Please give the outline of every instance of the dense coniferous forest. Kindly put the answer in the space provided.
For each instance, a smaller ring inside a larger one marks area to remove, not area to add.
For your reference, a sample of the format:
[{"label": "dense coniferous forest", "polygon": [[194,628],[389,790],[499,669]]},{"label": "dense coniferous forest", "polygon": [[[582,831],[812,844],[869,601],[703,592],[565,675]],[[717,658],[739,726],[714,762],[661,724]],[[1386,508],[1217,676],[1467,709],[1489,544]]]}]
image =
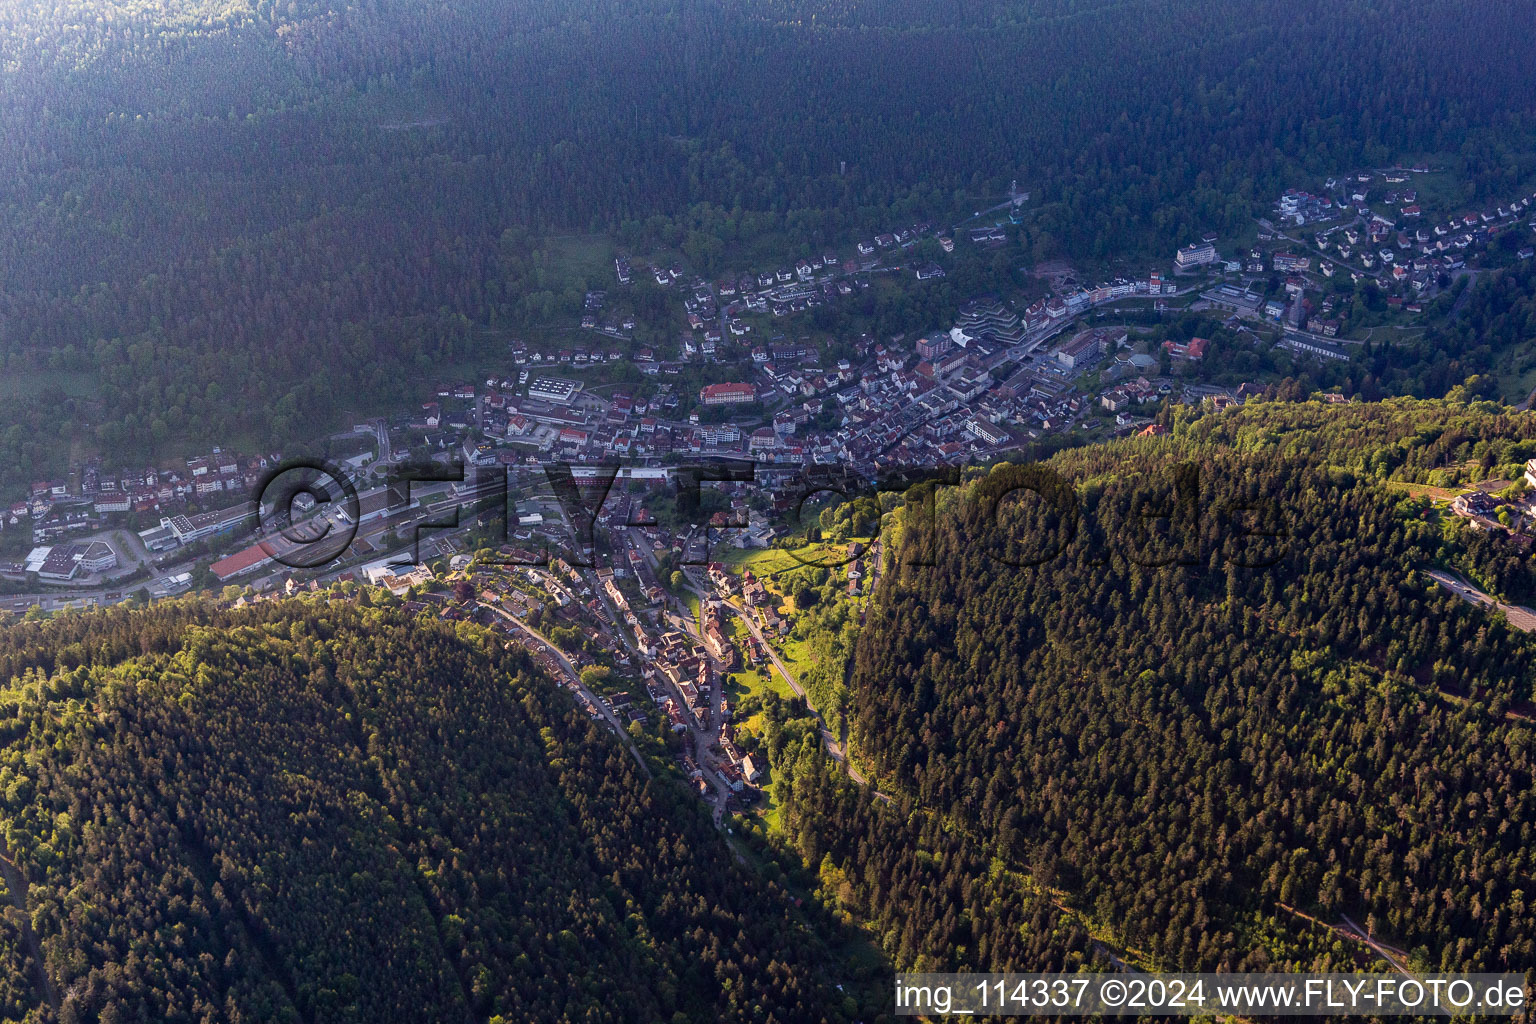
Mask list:
[{"label": "dense coniferous forest", "polygon": [[[1411,481],[1481,479],[1521,464],[1536,441],[1530,418],[1485,405],[1397,400],[1381,404],[1259,402],[1225,414],[1178,416],[1170,436],[1070,450],[1045,464],[1073,487],[1056,491],[1036,471],[1001,465],[960,490],[945,489],[933,529],[902,519],[899,557],[874,600],[850,667],[852,746],[891,803],[874,801],[818,756],[782,750],[784,820],[795,846],[844,887],[846,904],[873,922],[898,965],[934,955],[904,934],[911,921],[879,901],[911,878],[899,861],[914,849],[943,850],[1014,915],[1047,897],[1093,935],[1162,969],[1353,969],[1377,959],[1366,947],[1329,929],[1351,918],[1425,969],[1528,970],[1536,946],[1529,909],[1536,832],[1533,638],[1435,586],[1422,572],[1466,553],[1412,492]],[[1033,957],[947,931],[954,946],[936,959],[987,969],[1034,969]],[[1043,489],[1003,498],[1021,483]]]},{"label": "dense coniferous forest", "polygon": [[190,437],[259,437],[269,445],[314,436],[315,424],[405,397],[413,373],[501,345],[505,329],[575,313],[585,281],[565,267],[556,234],[595,232],[628,246],[670,245],[708,274],[728,264],[737,243],[781,236],[786,247],[832,245],[900,220],[970,213],[1017,179],[1035,195],[1025,244],[1031,258],[1067,253],[1101,260],[1170,249],[1200,231],[1239,229],[1297,175],[1422,156],[1455,169],[1472,200],[1509,191],[1536,170],[1528,143],[1536,84],[1530,4],[1169,0],[904,0],[708,0],[460,2],[426,5],[400,0],[187,3],[26,1],[0,11],[0,355],[10,383],[0,395],[0,485],[26,478],[74,436],[112,452],[155,452]]},{"label": "dense coniferous forest", "polygon": [[1221,414],[1169,409],[1170,435],[1061,451],[1040,468],[999,465],[939,494],[933,527],[898,509],[886,539],[891,562],[860,631],[828,615],[829,650],[851,644],[846,706],[854,754],[885,796],[876,800],[828,758],[804,703],[767,696],[761,738],[784,840],[818,890],[815,906],[739,857],[668,768],[650,776],[524,659],[483,630],[347,603],[293,602],[226,611],[193,601],[20,623],[0,634],[0,865],[12,910],[0,918],[0,1012],[36,1020],[849,1020],[860,1008],[837,985],[828,911],[864,924],[895,966],[939,970],[1068,970],[1121,957],[1159,968],[1348,969],[1372,965],[1376,955],[1335,928],[1352,919],[1426,969],[1526,969],[1534,950],[1528,914],[1535,773],[1532,639],[1430,584],[1421,571],[1453,562],[1526,564],[1437,522],[1420,488],[1507,476],[1536,451],[1532,418],[1482,401],[1289,402],[1272,398]]},{"label": "dense coniferous forest", "polygon": [[800,701],[782,701],[770,694],[764,712],[765,728],[761,749],[775,767],[774,796],[787,808],[783,823],[794,856],[815,873],[818,897],[833,911],[863,923],[879,936],[890,961],[913,969],[939,971],[984,971],[1007,965],[1030,971],[1076,970],[1095,959],[1095,945],[1082,921],[1062,910],[1054,895],[1025,874],[1002,865],[982,844],[972,843],[942,815],[927,812],[904,799],[891,808],[872,800],[840,772],[819,745],[819,728]]},{"label": "dense coniferous forest", "polygon": [[0,924],[0,1014],[29,1021],[517,1021],[840,1021],[848,1018],[821,940],[781,889],[742,867],[701,806],[672,775],[652,777],[522,656],[481,630],[343,604],[289,604],[233,613],[185,603],[18,625],[0,633],[0,792],[8,910]]},{"label": "dense coniferous forest", "polygon": [[[763,734],[782,839],[820,884],[809,907],[723,835],[670,769],[649,773],[524,659],[483,631],[345,603],[294,602],[233,611],[191,601],[18,624],[0,633],[0,1018],[51,1021],[846,1021],[864,1016],[840,984],[824,909],[862,921],[898,968],[1047,970],[1123,955],[1148,968],[1357,968],[1375,955],[1337,930],[1350,917],[1427,969],[1530,969],[1536,950],[1529,899],[1536,882],[1536,650],[1530,637],[1433,585],[1423,570],[1452,566],[1506,597],[1536,597],[1529,553],[1442,522],[1423,489],[1515,476],[1536,451],[1533,419],[1492,403],[1495,372],[1527,373],[1536,325],[1536,270],[1492,272],[1442,300],[1435,327],[1298,374],[1238,411],[1162,410],[1169,435],[1068,450],[1038,468],[998,466],[941,491],[935,527],[891,515],[888,571],[860,621],[828,572],[796,576],[811,693],[883,795],[876,799],[828,758],[803,703],[766,699]],[[415,396],[422,381],[577,312],[610,248],[677,251],[701,274],[744,269],[742,253],[841,246],[898,222],[968,216],[1017,180],[1033,195],[1017,239],[1026,263],[1061,256],[1129,265],[1211,231],[1234,235],[1299,179],[1412,159],[1453,171],[1468,205],[1507,195],[1536,175],[1536,8],[1531,1],[1286,0],[470,0],[19,0],[0,8],[0,488],[58,473],[72,451],[150,458],[211,441],[279,447]],[[1015,267],[963,252],[922,315]],[[1302,401],[1319,386],[1370,402]]]}]

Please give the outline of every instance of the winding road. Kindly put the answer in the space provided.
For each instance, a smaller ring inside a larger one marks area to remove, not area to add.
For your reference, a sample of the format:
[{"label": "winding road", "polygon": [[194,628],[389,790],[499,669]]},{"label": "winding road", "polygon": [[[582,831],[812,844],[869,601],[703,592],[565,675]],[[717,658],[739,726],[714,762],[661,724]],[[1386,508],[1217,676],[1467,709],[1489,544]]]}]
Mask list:
[{"label": "winding road", "polygon": [[560,648],[537,630],[523,622],[502,608],[482,601],[480,606],[489,610],[545,647],[567,673],[574,689],[584,697],[590,705],[598,711],[633,756],[647,777],[651,778],[651,771],[626,729],[613,714],[606,702],[596,695],[581,681],[580,674],[573,664]]},{"label": "winding road", "polygon": [[1536,631],[1536,612],[1523,606],[1505,604],[1472,585],[1460,576],[1441,570],[1433,569],[1424,571],[1432,579],[1466,601],[1501,612],[1513,627],[1526,632]]}]

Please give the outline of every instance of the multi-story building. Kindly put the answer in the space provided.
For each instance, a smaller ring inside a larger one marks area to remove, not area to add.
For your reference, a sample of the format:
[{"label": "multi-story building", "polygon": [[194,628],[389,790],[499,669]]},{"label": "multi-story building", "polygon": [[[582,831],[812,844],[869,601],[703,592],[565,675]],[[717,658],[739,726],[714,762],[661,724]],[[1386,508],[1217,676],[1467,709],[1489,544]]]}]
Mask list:
[{"label": "multi-story building", "polygon": [[1068,369],[1077,369],[1089,364],[1098,358],[1103,352],[1102,340],[1096,332],[1091,330],[1082,332],[1071,339],[1054,352],[1054,356],[1058,363]]},{"label": "multi-story building", "polygon": [[721,383],[704,386],[699,393],[699,401],[705,405],[743,404],[755,401],[755,388],[750,383]]},{"label": "multi-story building", "polygon": [[931,337],[920,338],[916,344],[917,355],[922,359],[930,362],[949,351],[951,347],[951,342],[948,336],[943,334],[938,334]]},{"label": "multi-story building", "polygon": [[1175,258],[1176,265],[1181,269],[1186,269],[1215,262],[1216,252],[1214,246],[1208,242],[1201,242],[1178,249]]}]

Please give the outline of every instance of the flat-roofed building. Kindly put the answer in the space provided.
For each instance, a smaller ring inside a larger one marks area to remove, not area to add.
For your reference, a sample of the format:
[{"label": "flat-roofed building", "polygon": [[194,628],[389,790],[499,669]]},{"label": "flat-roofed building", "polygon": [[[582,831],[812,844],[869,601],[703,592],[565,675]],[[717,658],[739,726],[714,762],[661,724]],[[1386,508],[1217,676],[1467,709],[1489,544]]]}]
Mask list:
[{"label": "flat-roofed building", "polygon": [[[82,572],[90,574],[108,571],[117,566],[117,555],[109,545],[99,540],[82,543],[61,544],[51,548],[35,550],[29,557],[28,566],[36,565],[35,570],[40,578],[57,581],[69,581]],[[41,552],[42,556],[40,563],[35,560]]]},{"label": "flat-roofed building", "polygon": [[176,532],[168,520],[162,520],[161,524],[148,530],[140,531],[139,535],[148,550],[159,553],[177,547],[180,543]]},{"label": "flat-roofed building", "polygon": [[1291,334],[1284,337],[1278,346],[1300,353],[1311,355],[1325,359],[1343,361],[1349,358],[1347,353],[1334,347],[1310,340],[1304,336]]},{"label": "flat-roofed building", "polygon": [[1076,369],[1090,365],[1113,346],[1123,343],[1128,335],[1124,328],[1113,327],[1109,328],[1095,328],[1080,332],[1053,353],[1058,364],[1068,369]]},{"label": "flat-roofed building", "polygon": [[1099,339],[1091,332],[1082,332],[1071,339],[1056,350],[1053,354],[1058,363],[1068,369],[1076,369],[1085,366],[1102,354],[1102,350]]},{"label": "flat-roofed building", "polygon": [[254,503],[244,503],[226,509],[189,516],[180,514],[160,520],[162,527],[169,527],[179,544],[189,544],[215,534],[234,529],[243,523],[253,520],[255,512]]},{"label": "flat-roofed building", "polygon": [[553,404],[569,404],[584,386],[580,382],[562,378],[548,377],[537,377],[528,385],[528,397]]},{"label": "flat-roofed building", "polygon": [[1005,429],[981,419],[973,417],[966,421],[965,428],[976,439],[994,447],[1003,445],[1012,440],[1012,435]]},{"label": "flat-roofed building", "polygon": [[1233,284],[1223,284],[1217,288],[1202,292],[1200,297],[1213,307],[1241,314],[1256,314],[1263,300],[1261,295]]},{"label": "flat-roofed building", "polygon": [[81,569],[89,573],[99,573],[111,570],[118,565],[118,558],[116,553],[107,543],[100,541],[93,541],[80,547],[84,548],[79,552],[78,561]]},{"label": "flat-roofed building", "polygon": [[1178,249],[1175,258],[1176,265],[1181,269],[1186,269],[1211,263],[1216,260],[1216,252],[1214,246],[1208,242],[1201,242]]}]

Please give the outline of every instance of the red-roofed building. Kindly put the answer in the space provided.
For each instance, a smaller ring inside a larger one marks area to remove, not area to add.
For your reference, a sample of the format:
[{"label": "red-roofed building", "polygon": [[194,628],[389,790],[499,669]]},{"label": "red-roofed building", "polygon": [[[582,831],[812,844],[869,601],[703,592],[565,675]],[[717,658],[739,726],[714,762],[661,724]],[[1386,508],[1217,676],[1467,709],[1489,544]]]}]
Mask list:
[{"label": "red-roofed building", "polygon": [[740,404],[753,402],[756,398],[754,387],[748,383],[721,383],[704,386],[699,393],[699,401],[705,405]]},{"label": "red-roofed building", "polygon": [[1187,343],[1182,343],[1171,341],[1164,342],[1164,349],[1170,353],[1173,357],[1197,361],[1202,359],[1210,340],[1196,336]]},{"label": "red-roofed building", "polygon": [[222,582],[259,568],[272,560],[273,551],[264,541],[213,563],[209,569]]}]

